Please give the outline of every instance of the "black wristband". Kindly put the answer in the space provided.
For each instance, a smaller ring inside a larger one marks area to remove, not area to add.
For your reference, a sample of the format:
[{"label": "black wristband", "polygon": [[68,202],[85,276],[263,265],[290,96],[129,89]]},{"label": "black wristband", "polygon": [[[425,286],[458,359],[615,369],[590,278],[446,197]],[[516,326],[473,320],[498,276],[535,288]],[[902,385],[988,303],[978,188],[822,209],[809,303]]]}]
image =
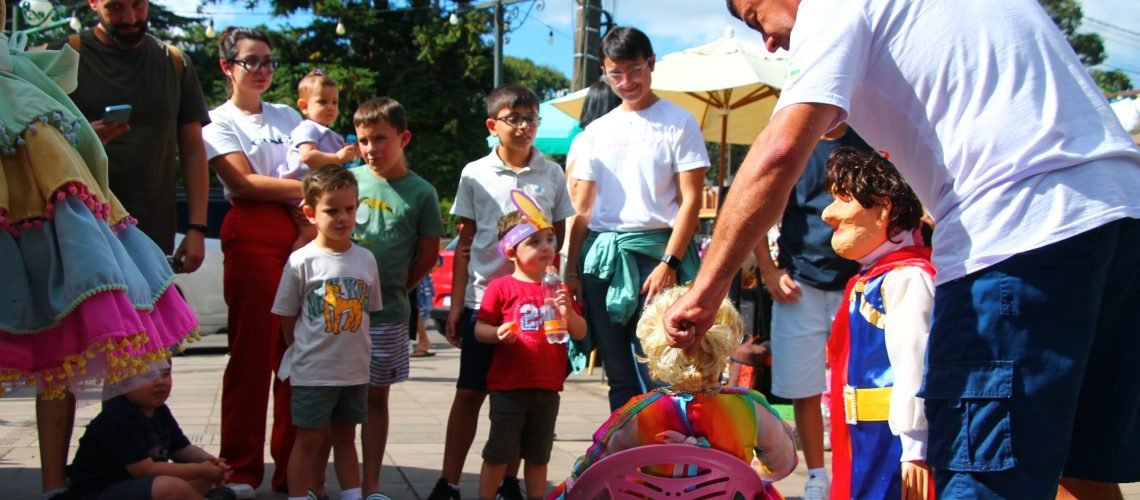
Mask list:
[{"label": "black wristband", "polygon": [[661,262],[665,263],[669,268],[676,270],[680,264],[680,259],[674,256],[666,254],[661,258]]},{"label": "black wristband", "polygon": [[192,231],[200,231],[203,235],[208,234],[209,231],[207,226],[204,224],[187,224],[186,228],[187,232]]}]

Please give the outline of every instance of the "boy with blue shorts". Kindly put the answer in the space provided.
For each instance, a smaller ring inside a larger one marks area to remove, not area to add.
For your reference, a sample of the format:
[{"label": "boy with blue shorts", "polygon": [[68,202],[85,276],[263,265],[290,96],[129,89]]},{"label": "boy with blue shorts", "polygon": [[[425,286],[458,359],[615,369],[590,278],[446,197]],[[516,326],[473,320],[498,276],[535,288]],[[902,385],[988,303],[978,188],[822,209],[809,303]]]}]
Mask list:
[{"label": "boy with blue shorts", "polygon": [[272,312],[280,317],[287,348],[278,372],[279,377],[290,380],[292,387],[292,420],[297,429],[297,436],[289,460],[288,483],[290,499],[304,499],[311,494],[309,489],[323,474],[327,452],[325,443],[331,442],[335,455],[335,468],[344,500],[359,500],[361,496],[359,469],[355,445],[356,425],[366,422],[369,339],[369,312],[381,310],[380,279],[375,258],[366,250],[353,244],[351,237],[358,204],[356,180],[351,173],[337,166],[313,170],[303,178],[304,214],[317,228],[318,234],[314,240],[291,254],[281,278]]},{"label": "boy with blue shorts", "polygon": [[[465,458],[477,431],[479,411],[487,395],[487,377],[494,346],[478,342],[474,337],[475,315],[487,285],[493,279],[511,273],[510,262],[499,255],[497,225],[502,216],[515,210],[510,198],[511,189],[519,189],[535,200],[559,237],[564,234],[565,219],[574,213],[568,194],[565,176],[559,165],[546,159],[533,144],[539,123],[538,98],[531,90],[513,85],[505,85],[492,91],[487,98],[488,117],[485,124],[489,133],[498,137],[499,142],[488,155],[464,166],[451,213],[459,218],[462,226],[453,264],[452,300],[446,328],[449,342],[461,347],[460,373],[449,419],[441,475],[429,499],[459,498],[457,486]],[[515,474],[509,469],[504,484],[506,496],[512,498],[522,494]],[[517,471],[517,462],[510,467]]]},{"label": "boy with blue shorts", "polygon": [[384,262],[385,272],[382,276],[384,310],[371,316],[372,359],[368,393],[368,422],[362,430],[363,468],[363,486],[369,500],[387,499],[379,491],[380,471],[387,438],[389,421],[388,404],[390,386],[408,379],[409,367],[408,347],[410,307],[409,294],[436,263],[443,227],[436,191],[430,183],[408,169],[403,152],[413,136],[408,129],[406,110],[394,99],[382,97],[365,101],[355,112],[354,123],[360,155],[366,165],[351,169],[360,185],[359,199],[362,206],[357,213],[354,240],[371,251],[378,262]]}]

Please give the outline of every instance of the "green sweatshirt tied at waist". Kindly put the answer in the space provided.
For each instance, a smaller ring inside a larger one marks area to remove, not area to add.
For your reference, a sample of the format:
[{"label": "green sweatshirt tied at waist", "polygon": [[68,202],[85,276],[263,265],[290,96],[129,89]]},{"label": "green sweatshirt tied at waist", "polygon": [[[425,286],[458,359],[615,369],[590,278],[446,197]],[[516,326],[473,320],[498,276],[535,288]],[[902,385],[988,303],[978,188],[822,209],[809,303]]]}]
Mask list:
[{"label": "green sweatshirt tied at waist", "polygon": [[[642,282],[635,256],[639,254],[655,260],[663,257],[672,229],[664,229],[630,232],[590,232],[583,244],[583,254],[579,272],[584,275],[591,275],[601,280],[610,282],[606,297],[606,308],[612,321],[621,324],[628,323],[636,310]],[[677,283],[682,284],[695,278],[699,267],[696,245],[691,240],[677,270]]]}]

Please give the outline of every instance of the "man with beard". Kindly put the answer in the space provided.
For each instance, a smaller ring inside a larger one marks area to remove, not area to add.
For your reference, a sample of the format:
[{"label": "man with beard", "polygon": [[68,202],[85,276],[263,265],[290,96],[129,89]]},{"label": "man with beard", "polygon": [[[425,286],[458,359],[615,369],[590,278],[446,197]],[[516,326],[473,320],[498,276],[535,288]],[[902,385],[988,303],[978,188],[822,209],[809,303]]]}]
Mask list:
[{"label": "man with beard", "polygon": [[[202,92],[190,62],[176,49],[148,34],[148,0],[87,0],[99,19],[99,24],[67,41],[58,42],[51,48],[58,48],[69,42],[80,54],[77,88],[70,96],[98,134],[106,150],[109,162],[109,185],[126,209],[138,220],[138,227],[168,255],[173,254],[183,273],[197,270],[203,260],[208,186],[208,171],[201,131],[209,119]],[[176,228],[176,155],[181,166],[188,202],[187,236],[174,252],[174,235]],[[105,107],[125,104],[133,107],[126,123],[103,121]]]}]

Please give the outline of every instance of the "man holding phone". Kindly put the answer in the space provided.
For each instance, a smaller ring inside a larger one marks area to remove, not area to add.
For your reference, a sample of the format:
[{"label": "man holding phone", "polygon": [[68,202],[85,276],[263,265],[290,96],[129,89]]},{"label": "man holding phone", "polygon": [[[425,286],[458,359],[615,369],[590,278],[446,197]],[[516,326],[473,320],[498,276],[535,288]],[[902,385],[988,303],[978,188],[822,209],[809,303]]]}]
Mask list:
[{"label": "man holding phone", "polygon": [[[97,26],[53,45],[53,49],[69,44],[81,54],[78,72],[78,87],[70,96],[98,134],[108,154],[110,188],[132,216],[138,219],[138,227],[181,266],[181,272],[194,272],[203,261],[209,180],[201,129],[210,121],[202,92],[190,62],[178,50],[147,34],[149,2],[145,0],[87,0],[99,19]],[[188,204],[188,229],[182,243],[175,250],[177,163],[180,163]]]}]

